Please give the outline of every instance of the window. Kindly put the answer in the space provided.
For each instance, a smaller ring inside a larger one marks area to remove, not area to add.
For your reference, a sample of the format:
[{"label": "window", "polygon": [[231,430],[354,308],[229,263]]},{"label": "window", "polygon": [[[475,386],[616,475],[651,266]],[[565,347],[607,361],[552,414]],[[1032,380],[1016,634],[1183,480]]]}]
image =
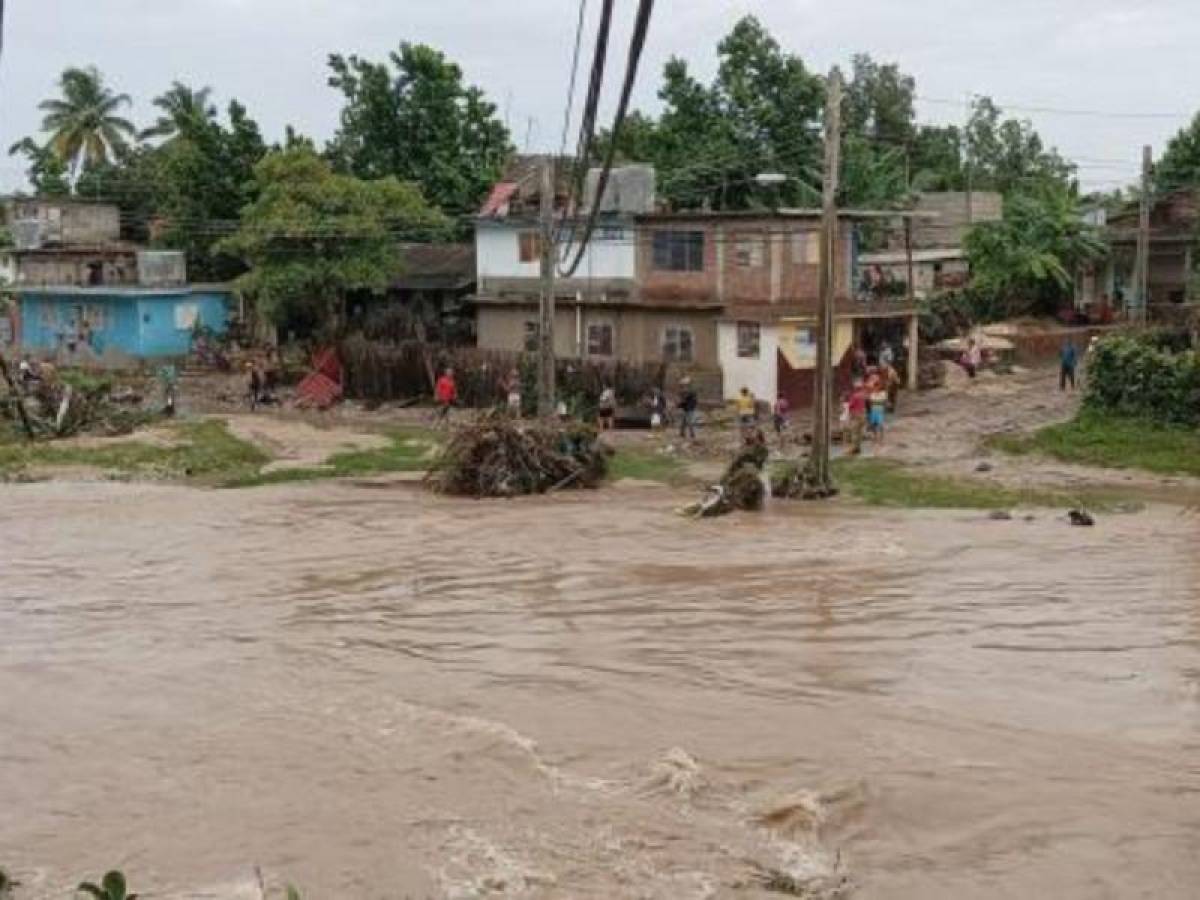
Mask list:
[{"label": "window", "polygon": [[704,233],[700,231],[656,231],[653,235],[653,268],[657,270],[688,272],[700,272],[704,270]]},{"label": "window", "polygon": [[750,322],[737,322],[737,354],[739,358],[756,359],[760,358],[761,328],[760,323]]},{"label": "window", "polygon": [[525,231],[518,234],[519,246],[519,262],[524,263],[534,263],[540,261],[541,253],[541,235],[536,231]]},{"label": "window", "polygon": [[793,335],[793,351],[801,367],[810,367],[815,365],[817,351],[815,330],[808,328],[797,328]]},{"label": "window", "polygon": [[693,362],[694,340],[691,328],[682,326],[668,326],[664,329],[663,338],[663,357],[665,362]]},{"label": "window", "polygon": [[736,265],[741,268],[759,268],[763,266],[765,257],[764,240],[760,238],[743,238],[738,240],[735,246],[735,253]]},{"label": "window", "polygon": [[596,323],[588,325],[587,334],[587,352],[589,356],[608,357],[613,356],[613,326],[609,323]]},{"label": "window", "polygon": [[540,327],[538,321],[526,321],[524,328],[524,348],[525,352],[538,352],[540,341]]},{"label": "window", "polygon": [[185,303],[176,305],[174,312],[175,322],[175,328],[179,330],[191,330],[195,328],[199,318],[199,308],[197,304],[193,303]]},{"label": "window", "polygon": [[819,265],[821,258],[821,249],[820,232],[815,230],[795,232],[793,236],[793,264],[798,265]]}]

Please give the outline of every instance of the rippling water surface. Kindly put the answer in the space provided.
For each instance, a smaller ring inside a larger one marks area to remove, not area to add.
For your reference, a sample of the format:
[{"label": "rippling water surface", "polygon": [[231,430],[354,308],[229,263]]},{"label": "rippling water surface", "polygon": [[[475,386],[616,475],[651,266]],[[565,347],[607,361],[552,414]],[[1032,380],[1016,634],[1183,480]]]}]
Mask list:
[{"label": "rippling water surface", "polygon": [[766,515],[695,524],[673,517],[667,493],[617,490],[526,502],[483,504],[341,485],[214,493],[127,485],[42,485],[2,489],[0,556],[0,864],[17,871],[28,897],[59,897],[82,877],[118,864],[154,896],[254,897],[254,866],[315,898],[478,897],[766,897],[807,889],[817,898],[1192,898],[1200,887],[1200,518],[1173,510],[1104,518],[1094,530],[1072,529],[1046,512],[1032,521],[992,522],[970,513],[885,513],[776,504]]}]

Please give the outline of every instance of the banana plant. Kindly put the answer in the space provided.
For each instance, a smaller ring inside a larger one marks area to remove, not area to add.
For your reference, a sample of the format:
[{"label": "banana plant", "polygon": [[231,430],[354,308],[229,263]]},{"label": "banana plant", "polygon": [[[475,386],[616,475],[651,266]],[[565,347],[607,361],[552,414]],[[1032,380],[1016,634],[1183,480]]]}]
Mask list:
[{"label": "banana plant", "polygon": [[125,876],[119,871],[109,871],[104,875],[99,886],[91,882],[82,882],[76,890],[99,900],[137,900],[139,895],[134,893],[127,893],[127,886]]}]

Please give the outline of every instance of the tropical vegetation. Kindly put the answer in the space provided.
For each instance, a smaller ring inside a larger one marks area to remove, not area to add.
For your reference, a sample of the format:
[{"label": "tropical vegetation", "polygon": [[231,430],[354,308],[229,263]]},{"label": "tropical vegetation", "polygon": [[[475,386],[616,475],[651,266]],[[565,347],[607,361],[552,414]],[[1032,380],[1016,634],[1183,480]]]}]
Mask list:
[{"label": "tropical vegetation", "polygon": [[301,323],[309,328],[335,328],[345,320],[345,304],[352,291],[382,291],[401,270],[395,244],[406,237],[444,233],[448,220],[426,202],[416,185],[388,176],[367,181],[335,172],[329,163],[310,149],[301,147],[269,153],[254,169],[254,200],[243,210],[240,228],[217,248],[241,259],[248,269],[238,280],[238,285],[258,302],[260,310],[277,322]]},{"label": "tropical vegetation", "polygon": [[[61,75],[56,96],[43,102],[43,134],[16,142],[9,151],[26,159],[29,183],[38,193],[112,200],[121,206],[127,238],[188,251],[190,272],[198,279],[226,280],[243,274],[250,255],[227,240],[255,210],[262,184],[255,169],[271,150],[305,149],[324,160],[332,174],[368,183],[388,178],[418,187],[425,203],[445,216],[432,233],[464,236],[470,217],[513,153],[509,131],[484,89],[469,83],[458,65],[435,48],[405,41],[383,60],[338,53],[328,56],[328,83],[342,98],[338,129],[324,147],[289,127],[285,138],[272,148],[245,107],[234,98],[219,107],[209,87],[174,82],[154,100],[155,118],[140,131],[122,115],[131,98],[115,91],[95,69],[72,67]],[[966,306],[984,312],[1052,311],[1067,293],[1069,274],[1077,263],[1095,254],[1098,245],[1075,220],[1080,199],[1074,166],[1045,142],[1029,122],[1009,116],[989,97],[973,97],[965,125],[931,124],[916,118],[917,82],[896,64],[859,54],[846,67],[841,203],[852,206],[899,207],[922,190],[995,190],[1004,196],[1004,221],[980,227],[968,244],[979,279]],[[814,205],[819,199],[826,78],[784,47],[757,18],[747,15],[717,44],[715,75],[705,80],[681,57],[666,62],[658,84],[659,110],[633,112],[618,135],[600,134],[597,156],[615,142],[618,159],[654,164],[661,198],[678,207],[720,210]],[[1173,139],[1157,170],[1162,188],[1200,183],[1200,123],[1200,116]],[[783,183],[760,185],[757,174],[784,174]],[[377,285],[375,276],[354,282]]]}]

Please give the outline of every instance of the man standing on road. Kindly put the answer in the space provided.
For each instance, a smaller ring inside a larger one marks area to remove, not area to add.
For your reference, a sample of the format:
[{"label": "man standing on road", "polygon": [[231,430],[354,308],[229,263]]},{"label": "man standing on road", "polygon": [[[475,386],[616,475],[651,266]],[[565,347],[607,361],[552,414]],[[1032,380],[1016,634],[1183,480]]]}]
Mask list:
[{"label": "man standing on road", "polygon": [[1060,391],[1065,391],[1068,383],[1073,391],[1076,387],[1076,372],[1078,356],[1074,343],[1069,340],[1065,340],[1060,351]]},{"label": "man standing on road", "polygon": [[680,382],[681,396],[678,405],[681,412],[680,437],[694,440],[696,436],[695,424],[698,405],[698,398],[689,378],[685,378]]}]

